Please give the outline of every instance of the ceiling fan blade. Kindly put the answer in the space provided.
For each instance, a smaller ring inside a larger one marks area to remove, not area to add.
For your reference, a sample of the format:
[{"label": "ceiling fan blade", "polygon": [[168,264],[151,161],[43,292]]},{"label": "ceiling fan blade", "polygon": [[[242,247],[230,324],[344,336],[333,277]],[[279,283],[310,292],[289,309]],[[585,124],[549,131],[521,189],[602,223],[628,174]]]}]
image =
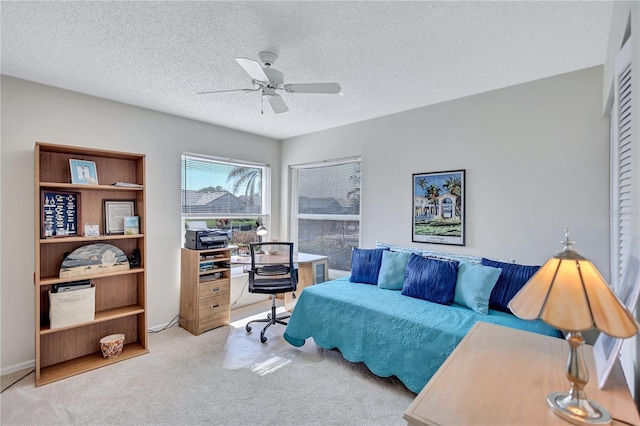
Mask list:
[{"label": "ceiling fan blade", "polygon": [[268,78],[260,64],[256,61],[251,59],[239,57],[235,58],[236,62],[250,75],[252,79],[262,82],[269,82],[269,78]]},{"label": "ceiling fan blade", "polygon": [[250,89],[233,89],[225,90],[209,91],[199,92],[196,94],[213,94],[217,93],[234,92],[238,91],[249,92],[253,92],[261,89],[259,88],[252,88]]},{"label": "ceiling fan blade", "polygon": [[271,107],[276,114],[287,112],[289,110],[287,106],[284,102],[280,95],[274,94],[272,95],[268,95],[268,101]]},{"label": "ceiling fan blade", "polygon": [[284,90],[291,93],[305,93],[328,94],[337,94],[341,92],[341,86],[337,83],[312,83],[310,84],[288,84],[284,85]]}]

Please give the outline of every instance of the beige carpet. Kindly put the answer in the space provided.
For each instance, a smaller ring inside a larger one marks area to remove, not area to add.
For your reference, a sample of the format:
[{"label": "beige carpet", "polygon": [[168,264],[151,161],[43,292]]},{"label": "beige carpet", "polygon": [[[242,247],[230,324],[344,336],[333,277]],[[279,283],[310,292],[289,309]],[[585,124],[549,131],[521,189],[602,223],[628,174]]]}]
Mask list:
[{"label": "beige carpet", "polygon": [[[273,326],[268,335],[271,349],[277,349],[274,356],[288,360],[277,368],[255,369],[257,359],[245,361],[246,367],[237,365],[233,368],[224,368],[227,351],[235,346],[228,338],[252,338],[261,351],[270,351],[259,344],[259,323],[249,336],[240,336],[235,327],[222,327],[195,337],[177,326],[149,336],[150,353],[106,367],[36,388],[32,373],[0,395],[0,424],[5,425],[87,425],[91,424],[214,425],[405,425],[402,415],[415,396],[395,378],[380,378],[370,373],[364,364],[346,362],[337,350],[323,350],[308,342],[303,352],[288,352],[290,348],[280,347],[277,337],[283,326]],[[227,367],[232,363],[227,359]]]}]

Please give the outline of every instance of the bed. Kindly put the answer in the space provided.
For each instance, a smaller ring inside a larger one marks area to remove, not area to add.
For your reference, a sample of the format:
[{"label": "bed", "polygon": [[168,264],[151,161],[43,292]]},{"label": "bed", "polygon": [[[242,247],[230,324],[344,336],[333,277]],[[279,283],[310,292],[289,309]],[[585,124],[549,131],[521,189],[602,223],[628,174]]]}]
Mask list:
[{"label": "bed", "polygon": [[558,331],[540,321],[525,321],[505,312],[490,309],[487,316],[454,303],[445,305],[403,295],[400,291],[383,289],[378,286],[350,281],[348,276],[307,288],[300,294],[285,331],[284,338],[294,346],[301,346],[311,336],[317,345],[326,349],[338,348],[346,360],[353,362],[364,362],[373,373],[382,377],[396,376],[413,392],[418,393],[477,321],[482,321],[546,335],[561,337]]}]

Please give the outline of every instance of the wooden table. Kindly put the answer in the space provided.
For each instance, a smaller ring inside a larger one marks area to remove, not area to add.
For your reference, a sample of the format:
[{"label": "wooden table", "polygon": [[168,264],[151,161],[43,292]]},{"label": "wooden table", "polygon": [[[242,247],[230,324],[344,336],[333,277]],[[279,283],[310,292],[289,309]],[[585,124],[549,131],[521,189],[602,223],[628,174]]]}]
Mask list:
[{"label": "wooden table", "polygon": [[[298,281],[296,293],[298,296],[302,290],[307,287],[328,280],[328,256],[303,253],[294,253],[294,263],[298,263]],[[265,254],[256,255],[256,264],[264,265],[269,264],[288,264],[289,260],[288,255],[280,254],[273,255]],[[251,265],[251,256],[231,256],[231,264],[247,265]],[[285,309],[291,311],[295,305],[295,301],[292,297],[292,293],[285,293],[283,296]]]},{"label": "wooden table", "polygon": [[[522,331],[482,322],[478,322],[461,342],[412,403],[404,414],[404,418],[411,426],[422,425],[571,425],[547,408],[546,395],[554,391],[568,391],[570,385],[564,374],[569,347],[565,340]],[[591,378],[585,389],[587,397],[607,409],[613,418],[635,425],[640,425],[640,417],[624,378],[619,362],[614,366],[611,377],[611,385],[605,391],[598,388],[592,346],[585,345],[583,351],[588,370]],[[614,420],[613,424],[623,424]]]}]

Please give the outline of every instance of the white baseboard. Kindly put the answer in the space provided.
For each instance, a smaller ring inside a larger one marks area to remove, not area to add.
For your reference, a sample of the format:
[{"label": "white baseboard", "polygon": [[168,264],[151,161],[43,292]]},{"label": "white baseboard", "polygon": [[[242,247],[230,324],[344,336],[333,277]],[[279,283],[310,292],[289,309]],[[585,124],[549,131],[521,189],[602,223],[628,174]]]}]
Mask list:
[{"label": "white baseboard", "polygon": [[35,359],[27,361],[21,363],[6,367],[2,368],[0,371],[0,375],[4,376],[5,375],[9,374],[25,369],[30,369],[35,368]]},{"label": "white baseboard", "polygon": [[170,321],[166,323],[161,324],[150,327],[147,328],[148,332],[157,332],[162,330],[166,328],[169,324],[173,323],[174,325],[178,325],[178,319],[176,318],[175,320],[173,319]]}]

